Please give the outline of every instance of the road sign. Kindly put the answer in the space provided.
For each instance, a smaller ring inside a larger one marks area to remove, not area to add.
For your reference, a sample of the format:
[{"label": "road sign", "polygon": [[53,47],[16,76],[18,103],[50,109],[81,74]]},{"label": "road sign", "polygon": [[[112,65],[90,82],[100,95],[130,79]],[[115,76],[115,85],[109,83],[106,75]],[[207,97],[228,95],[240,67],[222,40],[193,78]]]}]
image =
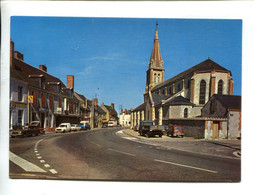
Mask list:
[{"label": "road sign", "polygon": [[33,103],[33,95],[28,95],[28,103]]}]

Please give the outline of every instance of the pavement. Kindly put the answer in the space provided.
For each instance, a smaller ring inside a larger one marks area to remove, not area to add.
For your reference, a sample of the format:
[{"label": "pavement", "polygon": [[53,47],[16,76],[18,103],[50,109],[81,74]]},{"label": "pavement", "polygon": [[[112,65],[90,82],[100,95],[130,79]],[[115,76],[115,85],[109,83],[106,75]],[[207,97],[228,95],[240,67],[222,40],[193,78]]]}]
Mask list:
[{"label": "pavement", "polygon": [[195,153],[203,154],[207,155],[218,156],[233,158],[240,158],[241,156],[241,140],[235,139],[227,140],[229,139],[216,139],[212,140],[200,139],[196,139],[191,137],[175,138],[164,135],[161,138],[157,137],[151,137],[147,138],[143,136],[140,136],[138,132],[131,129],[126,129],[122,131],[128,135],[136,138],[144,142],[163,147],[169,149],[173,149]]}]

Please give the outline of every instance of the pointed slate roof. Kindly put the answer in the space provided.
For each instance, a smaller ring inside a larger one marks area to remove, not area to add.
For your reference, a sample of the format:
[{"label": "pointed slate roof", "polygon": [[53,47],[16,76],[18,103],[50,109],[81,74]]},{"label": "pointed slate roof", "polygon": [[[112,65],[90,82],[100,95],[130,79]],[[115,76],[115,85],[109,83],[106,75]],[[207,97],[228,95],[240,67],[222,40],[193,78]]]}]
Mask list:
[{"label": "pointed slate roof", "polygon": [[160,47],[159,45],[158,30],[156,29],[154,41],[152,52],[149,63],[149,68],[157,68],[162,69],[163,67],[163,61],[161,57]]},{"label": "pointed slate roof", "polygon": [[194,72],[198,73],[199,72],[209,72],[213,71],[224,72],[229,72],[231,76],[231,72],[218,64],[210,59],[208,57],[208,59],[194,66],[179,74],[173,77],[158,85],[153,88],[152,91],[153,91],[160,88],[161,87],[174,82],[194,73]]}]

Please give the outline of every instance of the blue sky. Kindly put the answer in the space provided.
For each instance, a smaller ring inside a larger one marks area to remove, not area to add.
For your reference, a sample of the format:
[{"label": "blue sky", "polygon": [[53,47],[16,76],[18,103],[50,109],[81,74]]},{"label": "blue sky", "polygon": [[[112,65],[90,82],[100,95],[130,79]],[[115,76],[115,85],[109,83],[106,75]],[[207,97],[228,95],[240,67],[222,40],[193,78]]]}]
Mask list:
[{"label": "blue sky", "polygon": [[[11,18],[11,38],[15,44],[15,50],[24,54],[24,61],[33,66],[37,67],[41,64],[45,64],[48,68],[48,73],[59,78],[66,84],[66,80],[67,75],[75,75],[75,80],[74,87],[75,91],[91,99],[96,96],[100,104],[104,103],[109,105],[114,102],[116,110],[119,111],[120,104],[124,109],[134,108],[143,102],[143,94],[145,90],[146,78],[146,72],[152,49],[156,26],[156,19],[128,18],[96,18],[62,17],[20,17],[16,16]],[[205,60],[209,57],[214,61],[232,72],[234,83],[234,95],[241,95],[242,28],[242,20],[236,20],[179,19],[158,19],[159,24],[158,29],[160,47],[165,70],[165,80],[166,80],[199,63]]]}]

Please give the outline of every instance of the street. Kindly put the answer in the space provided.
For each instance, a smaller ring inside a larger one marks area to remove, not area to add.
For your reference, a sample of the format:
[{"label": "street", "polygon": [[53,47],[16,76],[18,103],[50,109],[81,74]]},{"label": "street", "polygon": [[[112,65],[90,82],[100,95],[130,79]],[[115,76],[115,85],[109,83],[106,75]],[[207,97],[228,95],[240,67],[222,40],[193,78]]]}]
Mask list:
[{"label": "street", "polygon": [[[172,147],[166,147],[166,138],[152,138],[139,139],[125,133],[123,129],[119,127],[117,128],[111,128],[67,133],[63,134],[49,133],[40,136],[20,138],[10,138],[10,178],[38,178],[61,179],[94,180],[123,181],[233,181],[240,182],[241,164],[240,158],[228,155],[232,148],[216,149],[221,155],[210,155],[200,152],[191,152]],[[207,142],[199,142],[193,141],[187,143],[197,148],[206,147]],[[162,139],[161,144],[157,144]],[[182,143],[178,141],[178,146]],[[215,146],[219,148],[223,146]]]}]

